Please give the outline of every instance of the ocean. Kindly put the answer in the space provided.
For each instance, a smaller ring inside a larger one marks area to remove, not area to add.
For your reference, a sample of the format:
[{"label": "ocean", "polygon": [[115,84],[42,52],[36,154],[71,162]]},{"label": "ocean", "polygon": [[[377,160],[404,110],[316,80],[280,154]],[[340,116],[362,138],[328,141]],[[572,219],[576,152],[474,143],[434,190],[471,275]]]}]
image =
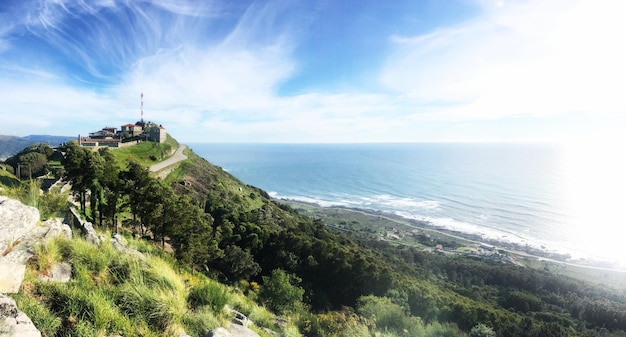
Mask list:
[{"label": "ocean", "polygon": [[234,175],[245,183],[262,188],[275,198],[284,198],[316,203],[322,206],[340,206],[379,211],[428,222],[432,225],[451,230],[479,235],[485,239],[519,244],[570,255],[572,261],[600,263],[618,268],[626,268],[626,257],[622,235],[625,223],[620,210],[626,206],[624,195],[626,165],[618,158],[622,150],[603,145],[586,144],[568,145],[524,143],[434,143],[388,144],[239,144],[193,143],[188,145],[197,154]]}]

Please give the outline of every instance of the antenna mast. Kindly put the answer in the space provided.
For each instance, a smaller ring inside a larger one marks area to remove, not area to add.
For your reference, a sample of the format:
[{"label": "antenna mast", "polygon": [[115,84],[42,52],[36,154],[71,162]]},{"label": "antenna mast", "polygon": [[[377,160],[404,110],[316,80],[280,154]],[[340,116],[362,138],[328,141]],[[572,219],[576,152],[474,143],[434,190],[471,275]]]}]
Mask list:
[{"label": "antenna mast", "polygon": [[141,93],[141,120],[140,120],[142,124],[144,123],[143,116],[143,90]]}]

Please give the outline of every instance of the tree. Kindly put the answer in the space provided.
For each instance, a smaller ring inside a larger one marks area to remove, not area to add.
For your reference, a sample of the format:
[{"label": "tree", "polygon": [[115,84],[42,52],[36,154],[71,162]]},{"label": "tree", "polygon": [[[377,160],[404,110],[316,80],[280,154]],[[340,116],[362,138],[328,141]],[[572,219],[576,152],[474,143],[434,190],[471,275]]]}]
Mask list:
[{"label": "tree", "polygon": [[[131,160],[127,164],[127,169],[119,172],[120,181],[119,182],[120,186],[119,187],[120,191],[126,198],[124,205],[129,207],[133,216],[133,223],[137,226],[140,222],[137,218],[140,214],[142,206],[149,194],[148,188],[154,178],[151,178],[148,169],[136,162]],[[143,225],[138,232],[143,236]]]},{"label": "tree", "polygon": [[261,271],[261,267],[254,259],[254,258],[250,252],[235,245],[230,245],[224,248],[224,257],[221,263],[221,269],[231,281],[248,280],[253,276],[257,275]]},{"label": "tree", "polygon": [[101,159],[102,170],[99,179],[102,188],[98,202],[98,209],[101,226],[105,216],[111,225],[114,226],[117,233],[116,218],[118,201],[119,201],[121,189],[120,185],[119,172],[120,171],[115,158],[108,148],[100,148],[97,153]]},{"label": "tree", "polygon": [[176,199],[176,220],[171,227],[168,233],[170,237],[172,246],[175,250],[175,255],[180,262],[198,270],[204,269],[210,262],[223,257],[223,252],[218,246],[220,239],[219,233],[212,227],[213,219],[209,214],[204,213],[201,208],[191,203],[188,197],[184,196]]},{"label": "tree", "polygon": [[283,269],[276,269],[271,272],[270,276],[263,276],[263,286],[261,289],[259,296],[269,309],[273,311],[281,314],[286,312],[296,304],[301,302],[305,290],[298,286],[301,281],[301,279],[295,275],[286,273]]},{"label": "tree", "polygon": [[471,329],[470,333],[469,333],[468,337],[496,337],[496,333],[494,332],[492,328],[482,323],[479,323]]},{"label": "tree", "polygon": [[47,169],[48,159],[55,151],[49,146],[45,144],[36,144],[28,146],[15,155],[7,159],[6,163],[12,166],[18,173],[21,179],[39,176],[46,173]]},{"label": "tree", "polygon": [[65,168],[65,172],[64,179],[70,182],[73,192],[78,195],[81,211],[85,212],[86,198],[86,192],[90,183],[86,174],[88,167],[88,158],[91,153],[92,152],[80,146],[75,142],[69,142],[65,149],[65,155],[62,161],[62,163]]}]

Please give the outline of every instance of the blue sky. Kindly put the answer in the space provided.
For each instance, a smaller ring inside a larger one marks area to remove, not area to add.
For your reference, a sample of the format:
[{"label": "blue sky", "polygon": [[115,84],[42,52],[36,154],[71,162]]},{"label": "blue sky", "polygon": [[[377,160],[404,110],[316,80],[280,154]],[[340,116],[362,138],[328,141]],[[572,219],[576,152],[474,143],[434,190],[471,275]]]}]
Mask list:
[{"label": "blue sky", "polygon": [[268,1],[98,0],[7,0],[0,2],[0,134],[23,136],[30,134],[78,135],[140,119],[140,93],[144,93],[144,118],[161,124],[181,142],[402,142],[445,141],[582,141],[593,139],[622,139],[626,123],[626,89],[625,2],[618,0],[561,1],[421,0],[376,1],[372,0]]}]

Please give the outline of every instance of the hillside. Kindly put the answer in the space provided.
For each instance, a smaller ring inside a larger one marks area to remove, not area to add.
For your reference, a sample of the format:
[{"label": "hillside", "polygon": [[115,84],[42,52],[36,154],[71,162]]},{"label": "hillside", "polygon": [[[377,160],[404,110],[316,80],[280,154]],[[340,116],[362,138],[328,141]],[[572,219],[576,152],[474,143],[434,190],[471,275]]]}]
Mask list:
[{"label": "hillside", "polygon": [[75,138],[73,137],[41,135],[31,135],[23,137],[0,135],[0,161],[4,160],[9,157],[17,153],[27,146],[39,143],[49,144],[52,146],[56,146]]},{"label": "hillside", "polygon": [[[321,218],[313,218],[290,206],[271,199],[263,190],[246,184],[187,149],[187,157],[163,181],[153,178],[147,168],[126,155],[117,160],[108,149],[92,151],[69,144],[63,162],[66,180],[70,181],[82,211],[101,231],[120,231],[130,238],[139,235],[143,238],[132,245],[144,247],[171,263],[176,273],[189,273],[224,284],[229,289],[283,317],[291,328],[278,328],[272,323],[265,324],[282,335],[329,336],[464,336],[474,330],[495,331],[498,336],[624,336],[626,328],[626,295],[622,291],[580,281],[547,271],[462,256],[450,256],[432,253],[406,245],[396,245],[354,233],[335,230],[327,226]],[[93,328],[97,326],[98,314],[78,317],[70,312],[56,309],[54,302],[48,302],[46,293],[36,292],[32,298],[61,321],[54,335],[60,336],[71,335],[75,320]],[[102,272],[111,269],[117,257],[99,261],[101,272],[86,271],[85,277],[96,280],[95,285],[104,291],[96,296],[110,298],[112,311],[124,312],[113,293],[106,293],[103,282],[111,278]],[[184,321],[150,332],[189,330]],[[193,285],[186,285],[178,297],[180,301],[191,296]],[[99,326],[107,333],[120,332],[120,326]],[[199,308],[180,306],[191,315]],[[224,322],[213,321],[203,329],[213,328]],[[221,318],[220,310],[212,309]]]},{"label": "hillside", "polygon": [[[373,295],[388,299],[404,308],[405,312],[426,322],[456,323],[464,332],[481,323],[492,326],[500,336],[525,336],[535,334],[546,336],[563,334],[592,336],[605,330],[621,335],[626,328],[626,298],[622,290],[591,284],[544,270],[526,268],[510,264],[461,256],[446,256],[427,252],[405,245],[395,245],[355,234],[330,230],[320,218],[313,219],[302,214],[289,206],[270,199],[265,192],[249,186],[242,187],[237,179],[201,158],[190,154],[191,159],[180,167],[180,172],[169,181],[179,193],[189,195],[213,217],[215,228],[231,234],[226,240],[247,250],[261,267],[261,274],[275,268],[280,268],[301,277],[306,300],[314,311],[338,310],[345,306],[358,307],[363,295]],[[258,276],[251,276],[251,280],[262,281]]]}]

